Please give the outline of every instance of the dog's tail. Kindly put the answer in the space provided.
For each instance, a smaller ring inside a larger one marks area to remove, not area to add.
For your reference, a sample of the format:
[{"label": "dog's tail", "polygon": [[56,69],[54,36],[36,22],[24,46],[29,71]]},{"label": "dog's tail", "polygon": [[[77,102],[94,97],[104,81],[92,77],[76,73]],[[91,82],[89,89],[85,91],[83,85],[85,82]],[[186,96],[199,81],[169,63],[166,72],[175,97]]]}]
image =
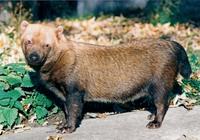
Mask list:
[{"label": "dog's tail", "polygon": [[[188,57],[185,50],[184,50],[183,46],[182,46],[178,43],[174,41],[172,41],[174,47],[172,48],[175,48],[175,52],[178,62],[178,71],[181,75],[182,77],[187,79],[191,77],[190,76],[192,72],[191,66],[189,62]],[[173,89],[173,93],[175,93],[181,95],[182,93],[182,88],[178,83],[176,80],[176,84],[175,82]]]},{"label": "dog's tail", "polygon": [[190,76],[192,72],[191,66],[189,62],[188,57],[185,50],[184,49],[180,44],[174,41],[172,41],[175,46],[177,58],[178,60],[178,68],[179,72],[184,78],[188,79]]}]

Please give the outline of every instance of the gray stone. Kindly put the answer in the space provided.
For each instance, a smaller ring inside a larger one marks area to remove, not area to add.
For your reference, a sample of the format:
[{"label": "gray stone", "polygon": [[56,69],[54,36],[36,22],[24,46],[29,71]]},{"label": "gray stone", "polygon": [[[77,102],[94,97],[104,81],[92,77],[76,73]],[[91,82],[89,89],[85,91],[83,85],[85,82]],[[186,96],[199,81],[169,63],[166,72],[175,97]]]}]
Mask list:
[{"label": "gray stone", "polygon": [[[74,133],[61,135],[65,140],[200,140],[200,106],[196,106],[193,110],[189,111],[181,107],[177,108],[170,108],[166,116],[162,126],[160,129],[148,129],[144,126],[148,123],[147,116],[150,112],[142,111],[136,111],[114,115],[109,116],[104,119],[87,119],[82,121],[81,125]],[[33,128],[30,130],[20,133],[4,135],[0,137],[0,140],[45,140],[49,136],[57,136],[56,131],[54,126],[49,126],[47,127],[43,127]]]}]

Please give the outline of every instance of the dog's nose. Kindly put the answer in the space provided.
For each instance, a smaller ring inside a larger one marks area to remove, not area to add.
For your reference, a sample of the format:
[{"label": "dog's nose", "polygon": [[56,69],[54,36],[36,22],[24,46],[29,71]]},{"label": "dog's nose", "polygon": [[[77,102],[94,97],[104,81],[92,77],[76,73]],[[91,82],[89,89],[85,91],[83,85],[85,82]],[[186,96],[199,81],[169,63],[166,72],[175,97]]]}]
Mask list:
[{"label": "dog's nose", "polygon": [[29,56],[29,60],[32,62],[36,62],[40,60],[40,56],[35,52],[31,53]]}]

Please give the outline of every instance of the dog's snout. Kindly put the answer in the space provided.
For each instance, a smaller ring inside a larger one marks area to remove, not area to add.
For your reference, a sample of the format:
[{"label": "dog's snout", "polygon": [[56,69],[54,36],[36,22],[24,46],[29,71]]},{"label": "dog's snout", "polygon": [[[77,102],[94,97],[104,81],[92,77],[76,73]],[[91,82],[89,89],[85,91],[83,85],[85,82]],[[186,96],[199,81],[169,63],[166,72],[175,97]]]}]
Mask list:
[{"label": "dog's snout", "polygon": [[36,62],[40,60],[40,56],[35,52],[31,53],[29,56],[29,60],[32,62]]}]

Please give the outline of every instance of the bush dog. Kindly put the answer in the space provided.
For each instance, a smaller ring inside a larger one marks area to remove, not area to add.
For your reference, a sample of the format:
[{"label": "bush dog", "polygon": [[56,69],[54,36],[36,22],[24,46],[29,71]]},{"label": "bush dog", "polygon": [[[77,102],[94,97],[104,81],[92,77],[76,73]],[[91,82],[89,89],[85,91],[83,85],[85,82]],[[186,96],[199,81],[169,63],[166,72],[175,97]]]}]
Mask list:
[{"label": "bush dog", "polygon": [[26,21],[23,21],[20,26],[21,30],[21,40],[22,48],[27,64],[34,69],[39,74],[41,81],[49,90],[53,92],[60,101],[64,112],[66,121],[58,127],[63,132],[74,132],[82,115],[82,109],[85,101],[113,102],[123,103],[137,99],[144,96],[150,96],[155,106],[155,110],[154,119],[147,124],[147,128],[159,128],[161,125],[169,105],[169,92],[173,91],[178,86],[176,80],[177,74],[180,73],[185,78],[189,78],[192,71],[188,59],[187,55],[183,47],[176,42],[158,39],[135,39],[128,43],[110,47],[87,44],[88,43],[80,43],[68,40],[64,37],[62,25],[56,28],[38,24],[31,24]]}]

